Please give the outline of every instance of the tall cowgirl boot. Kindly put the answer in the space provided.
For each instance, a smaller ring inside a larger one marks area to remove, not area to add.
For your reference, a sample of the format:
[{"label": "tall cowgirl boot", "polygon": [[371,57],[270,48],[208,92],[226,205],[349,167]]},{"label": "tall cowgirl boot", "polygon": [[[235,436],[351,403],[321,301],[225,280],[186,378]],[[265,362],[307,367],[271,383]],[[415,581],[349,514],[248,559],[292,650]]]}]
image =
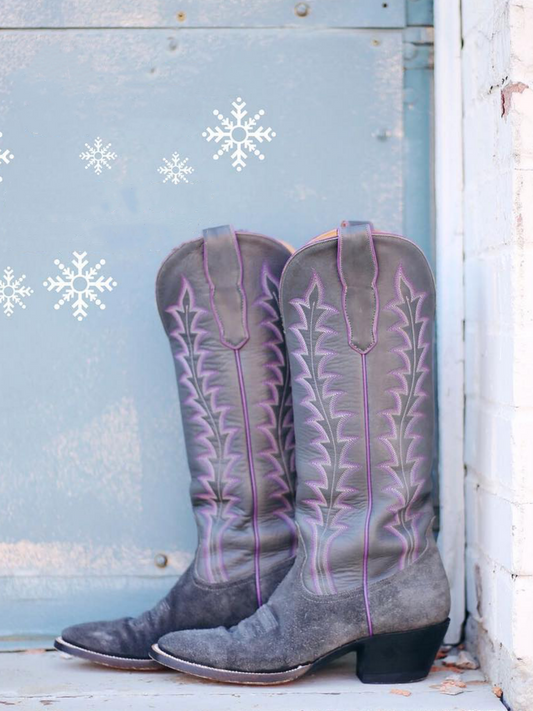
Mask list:
[{"label": "tall cowgirl boot", "polygon": [[57,649],[101,664],[128,669],[160,668],[148,655],[151,647],[161,636],[174,630],[231,626],[252,615],[268,598],[293,565],[297,542],[294,518],[294,444],[290,385],[278,296],[279,277],[291,251],[282,244],[264,236],[222,227],[205,230],[202,237],[185,244],[173,251],[162,265],[157,280],[157,297],[159,310],[174,356],[191,481],[191,495],[198,531],[198,545],[193,563],[161,602],[140,617],[76,625],[65,630],[56,642]]},{"label": "tall cowgirl boot", "polygon": [[418,247],[401,237],[373,232],[369,223],[343,223],[339,230],[323,235],[296,252],[284,268],[281,291],[282,313],[290,358],[295,420],[297,487],[296,517],[299,533],[297,562],[265,606],[232,629],[194,630],[165,635],[154,648],[151,656],[171,668],[220,681],[267,684],[291,681],[346,652],[357,650],[356,673],[364,683],[399,683],[423,679],[428,673],[448,625],[449,587],[432,532],[431,475],[435,419],[433,379],[434,283],[430,268]]}]

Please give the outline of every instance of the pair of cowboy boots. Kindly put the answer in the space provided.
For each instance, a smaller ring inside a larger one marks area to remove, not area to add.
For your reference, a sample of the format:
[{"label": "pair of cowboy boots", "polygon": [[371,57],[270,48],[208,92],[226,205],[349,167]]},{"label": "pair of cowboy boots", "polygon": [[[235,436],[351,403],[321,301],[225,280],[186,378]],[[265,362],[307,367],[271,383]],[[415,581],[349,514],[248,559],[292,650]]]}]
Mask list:
[{"label": "pair of cowboy boots", "polygon": [[198,530],[198,545],[193,563],[161,602],[139,617],[79,625],[66,629],[55,645],[61,650],[96,662],[128,669],[145,669],[163,666],[219,681],[266,684],[289,681],[346,652],[357,650],[356,673],[364,683],[401,683],[426,677],[448,626],[449,587],[432,531],[431,475],[435,416],[433,362],[435,294],[432,273],[420,249],[397,235],[372,231],[370,223],[344,222],[340,228],[316,238],[294,253],[284,244],[262,235],[217,227],[170,253],[157,278],[157,303],[174,355],[191,478],[191,494]]}]

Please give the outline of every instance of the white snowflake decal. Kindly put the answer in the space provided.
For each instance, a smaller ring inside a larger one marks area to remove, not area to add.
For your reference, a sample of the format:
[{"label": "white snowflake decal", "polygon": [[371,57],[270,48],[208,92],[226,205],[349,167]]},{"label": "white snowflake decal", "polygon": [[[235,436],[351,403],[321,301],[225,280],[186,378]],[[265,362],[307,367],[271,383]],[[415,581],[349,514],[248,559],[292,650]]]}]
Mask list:
[{"label": "white snowflake decal", "polygon": [[0,304],[3,304],[3,312],[8,318],[13,314],[15,305],[19,305],[23,310],[27,305],[23,302],[23,298],[31,295],[34,291],[29,287],[22,284],[27,275],[23,275],[15,280],[13,270],[8,266],[4,271],[3,276],[3,280],[0,280]]},{"label": "white snowflake decal", "polygon": [[86,169],[93,167],[96,174],[101,174],[103,166],[109,169],[112,167],[109,162],[115,160],[117,157],[116,153],[108,151],[112,143],[110,143],[104,146],[101,139],[98,137],[94,140],[94,145],[85,144],[87,151],[81,153],[79,157],[83,160],[87,161]]},{"label": "white snowflake decal", "polygon": [[188,165],[188,158],[180,159],[180,155],[176,152],[172,154],[172,159],[170,160],[163,158],[164,165],[158,168],[158,172],[165,176],[163,183],[167,182],[169,179],[174,185],[182,182],[189,183],[187,177],[194,172],[194,168]]},{"label": "white snowflake decal", "polygon": [[252,117],[245,118],[249,114],[244,108],[247,104],[239,97],[231,105],[235,108],[230,112],[235,119],[225,118],[216,108],[213,113],[221,124],[214,129],[208,127],[201,135],[208,141],[214,140],[216,144],[221,143],[220,147],[213,156],[214,160],[231,151],[232,165],[239,173],[245,167],[248,156],[253,154],[261,160],[265,157],[257,146],[258,143],[269,142],[277,135],[270,127],[257,126],[257,122],[265,113],[262,108]]},{"label": "white snowflake decal", "polygon": [[[0,152],[0,162],[6,164],[7,166],[10,162],[10,161],[14,159],[14,155],[12,154],[10,150],[7,149],[2,152]],[[0,183],[4,179],[0,176]],[[0,139],[3,135],[0,131]]]},{"label": "white snowflake decal", "polygon": [[86,317],[89,304],[93,302],[102,310],[106,308],[99,297],[97,292],[101,294],[105,291],[111,291],[117,286],[117,282],[110,277],[97,276],[98,272],[106,263],[103,258],[94,266],[86,269],[88,262],[86,258],[87,252],[80,253],[73,252],[73,267],[64,265],[58,258],[54,262],[62,274],[54,278],[50,277],[42,284],[50,291],[55,291],[62,296],[54,306],[57,311],[65,303],[72,302],[73,316],[80,322]]}]

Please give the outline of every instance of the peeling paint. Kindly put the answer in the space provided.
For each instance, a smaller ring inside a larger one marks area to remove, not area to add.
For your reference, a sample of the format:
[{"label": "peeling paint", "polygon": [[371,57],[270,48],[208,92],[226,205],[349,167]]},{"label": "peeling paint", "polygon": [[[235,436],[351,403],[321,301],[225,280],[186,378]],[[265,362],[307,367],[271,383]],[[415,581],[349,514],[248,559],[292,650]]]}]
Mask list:
[{"label": "peeling paint", "polygon": [[511,105],[512,94],[517,93],[522,93],[530,87],[522,82],[517,82],[515,83],[510,83],[504,86],[501,91],[501,118],[506,117],[510,111]]},{"label": "peeling paint", "polygon": [[112,507],[125,506],[132,512],[142,511],[141,493],[142,467],[138,417],[133,400],[125,397],[119,402],[107,408],[101,415],[93,419],[86,425],[79,429],[69,430],[56,437],[45,449],[45,453],[51,455],[55,463],[57,488],[75,493],[77,497],[83,497],[88,492],[104,505]]},{"label": "peeling paint", "polygon": [[294,185],[289,191],[288,193],[291,199],[301,202],[310,199],[315,200],[319,198],[318,192],[312,187],[300,183]]}]

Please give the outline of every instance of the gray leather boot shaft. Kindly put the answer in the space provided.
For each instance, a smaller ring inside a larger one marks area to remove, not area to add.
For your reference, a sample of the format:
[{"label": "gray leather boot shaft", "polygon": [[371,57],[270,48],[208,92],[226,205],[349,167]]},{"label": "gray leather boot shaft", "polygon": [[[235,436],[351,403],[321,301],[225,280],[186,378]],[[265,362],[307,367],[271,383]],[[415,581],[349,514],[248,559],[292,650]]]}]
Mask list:
[{"label": "gray leather boot shaft", "polygon": [[369,223],[343,223],[336,236],[311,242],[292,257],[283,276],[282,309],[292,372],[296,429],[298,486],[297,517],[307,556],[303,574],[306,587],[317,595],[335,594],[361,587],[396,573],[417,560],[433,544],[431,489],[435,414],[433,372],[433,342],[435,297],[433,277],[423,253],[412,243],[395,235],[373,234]]},{"label": "gray leather boot shaft", "polygon": [[290,382],[279,305],[278,287],[282,269],[289,255],[288,249],[278,242],[263,236],[220,227],[204,231],[203,237],[183,245],[170,255],[161,268],[157,282],[157,299],[162,320],[169,339],[175,363],[191,480],[191,496],[198,529],[198,547],[195,559],[195,574],[201,580],[209,584],[229,582],[253,574],[256,580],[258,606],[262,601],[261,578],[264,572],[292,557],[296,548],[296,532],[293,517],[294,468],[294,446]]}]

